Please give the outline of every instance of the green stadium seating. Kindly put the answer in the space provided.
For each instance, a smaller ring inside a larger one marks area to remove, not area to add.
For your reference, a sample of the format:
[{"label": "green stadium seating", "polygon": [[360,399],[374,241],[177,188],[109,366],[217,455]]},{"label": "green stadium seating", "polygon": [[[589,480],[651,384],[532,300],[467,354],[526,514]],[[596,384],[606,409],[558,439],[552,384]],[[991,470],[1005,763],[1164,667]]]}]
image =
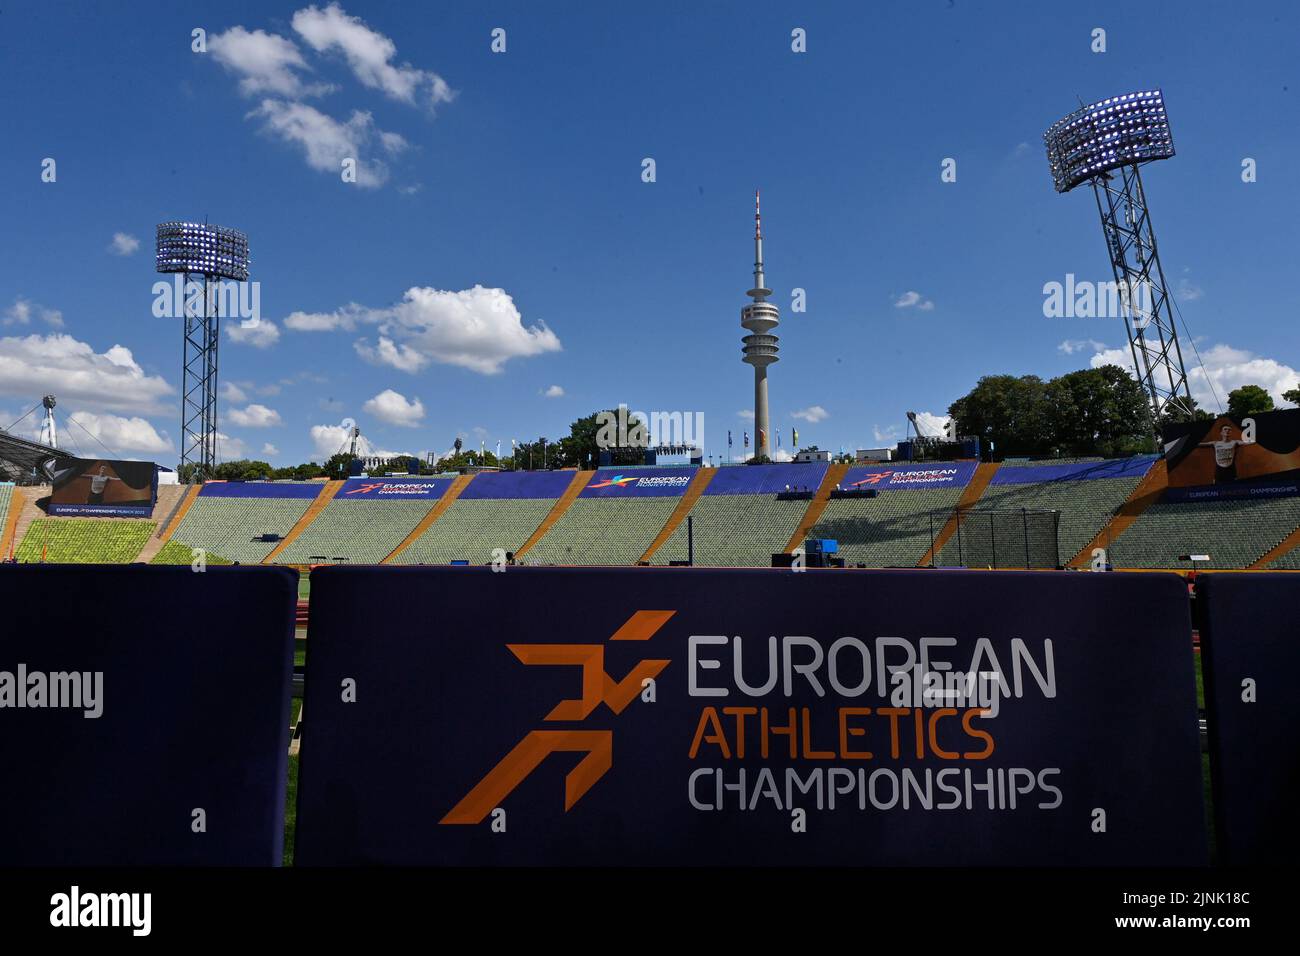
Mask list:
[{"label": "green stadium seating", "polygon": [[1187,568],[1190,563],[1179,560],[1180,555],[1195,553],[1209,554],[1211,562],[1197,564],[1199,568],[1245,568],[1278,544],[1300,524],[1300,497],[1280,497],[1268,499],[1226,499],[1183,503],[1161,502],[1152,506],[1110,544],[1108,557],[1112,566],[1124,568]]},{"label": "green stadium seating", "polygon": [[[1059,563],[1066,564],[1098,534],[1141,481],[1141,477],[1082,479],[1023,484],[988,485],[972,512],[1009,511],[1059,511]],[[946,566],[1024,566],[1025,522],[1019,515],[997,518],[994,545],[989,542],[989,519],[975,516],[968,519],[972,526],[968,536],[964,525],[960,552],[955,535],[945,546],[937,563]],[[1030,520],[1030,557],[1045,553],[1049,546],[1046,542],[1035,542],[1034,535],[1041,534],[1041,526]],[[1018,554],[1015,559],[1004,560],[1002,555]]]},{"label": "green stadium seating", "polygon": [[[808,500],[779,500],[771,494],[721,494],[700,496],[689,514],[693,520],[694,564],[698,566],[729,567],[770,567],[772,555],[783,552],[810,504]],[[664,565],[673,560],[686,560],[688,556],[687,523],[684,519],[651,559],[653,564]]]},{"label": "green stadium seating", "polygon": [[276,563],[297,564],[322,564],[343,563],[376,564],[388,556],[429,512],[435,503],[428,500],[385,500],[377,499],[340,500],[336,498],[325,507],[310,525],[276,557]]},{"label": "green stadium seating", "polygon": [[[191,546],[172,539],[165,543],[150,563],[155,564],[178,564],[191,565],[194,560],[193,550]],[[207,564],[218,565],[232,564],[231,560],[205,548],[204,560]],[[202,547],[197,545],[193,547]]]},{"label": "green stadium seating", "polygon": [[156,527],[154,522],[145,520],[58,518],[45,517],[34,520],[15,553],[19,562],[41,562],[43,553],[46,562],[68,564],[131,563],[138,556]]},{"label": "green stadium seating", "polygon": [[677,496],[632,498],[578,498],[525,556],[529,562],[565,565],[634,565],[660,532],[680,500]]},{"label": "green stadium seating", "polygon": [[[233,562],[246,563],[260,563],[279,542],[262,542],[254,539],[263,534],[286,535],[306,511],[313,499],[296,499],[220,497],[207,497],[200,495],[193,503],[170,540],[185,546],[187,552],[194,546],[218,554]],[[183,563],[191,563],[187,557]]]},{"label": "green stadium seating", "polygon": [[12,482],[0,483],[0,534],[2,534],[8,519],[8,511],[12,498],[14,486]]},{"label": "green stadium seating", "polygon": [[838,554],[848,566],[863,564],[869,567],[914,567],[923,558],[959,500],[964,488],[903,489],[883,491],[874,498],[832,498],[807,537],[833,539],[840,545]]},{"label": "green stadium seating", "polygon": [[447,564],[454,560],[464,560],[474,564],[486,564],[493,560],[496,548],[506,552],[516,552],[529,538],[553,508],[557,498],[535,498],[469,499],[462,497],[453,502],[441,516],[415,541],[396,558],[394,563],[409,564]]}]

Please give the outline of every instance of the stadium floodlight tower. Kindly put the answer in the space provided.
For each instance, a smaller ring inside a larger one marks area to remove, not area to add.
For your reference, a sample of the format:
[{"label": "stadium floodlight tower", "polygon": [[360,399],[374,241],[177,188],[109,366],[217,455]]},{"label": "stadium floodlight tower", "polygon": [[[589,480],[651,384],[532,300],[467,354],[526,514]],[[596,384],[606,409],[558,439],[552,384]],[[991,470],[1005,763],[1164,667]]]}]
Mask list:
[{"label": "stadium floodlight tower", "polygon": [[58,448],[58,438],[57,427],[54,415],[54,409],[57,405],[56,396],[52,395],[45,395],[42,400],[45,413],[40,434],[40,442],[56,449]]},{"label": "stadium floodlight tower", "polygon": [[756,189],[754,287],[746,293],[754,300],[741,308],[741,324],[750,334],[743,337],[743,362],[753,366],[755,379],[755,455],[771,457],[772,438],[769,422],[769,407],[767,377],[767,367],[778,360],[778,337],[771,332],[779,323],[779,308],[767,300],[773,291],[765,287],[759,194]]},{"label": "stadium floodlight tower", "polygon": [[[222,279],[242,282],[248,279],[248,241],[245,234],[237,230],[204,223],[169,221],[157,225],[156,270],[160,273],[184,274],[182,309],[184,321],[180,466],[195,465],[192,482],[208,477],[216,464],[218,358],[221,285]],[[190,306],[190,282],[202,285],[202,299],[197,308]]]},{"label": "stadium floodlight tower", "polygon": [[1064,193],[1086,182],[1092,185],[1108,247],[1137,377],[1148,395],[1157,441],[1162,418],[1168,414],[1190,417],[1193,408],[1172,311],[1172,302],[1161,266],[1139,167],[1176,154],[1160,89],[1124,94],[1081,107],[1052,125],[1044,135],[1051,172],[1057,192]]}]

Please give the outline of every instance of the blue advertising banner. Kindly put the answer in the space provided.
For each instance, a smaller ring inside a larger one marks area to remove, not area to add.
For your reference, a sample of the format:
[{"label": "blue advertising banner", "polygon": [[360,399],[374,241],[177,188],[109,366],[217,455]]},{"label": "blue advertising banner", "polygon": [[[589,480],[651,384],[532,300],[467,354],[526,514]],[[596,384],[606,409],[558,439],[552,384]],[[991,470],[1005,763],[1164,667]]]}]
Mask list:
[{"label": "blue advertising banner", "polygon": [[0,793],[0,866],[277,865],[281,862],[297,573],[274,567],[210,567],[198,574],[186,566],[0,564],[0,605],[5,607],[5,625],[0,630],[0,765],[8,769]]},{"label": "blue advertising banner", "polygon": [[824,462],[786,463],[751,465],[731,465],[720,467],[703,492],[706,496],[726,494],[776,494],[788,490],[817,490],[829,465]]},{"label": "blue advertising banner", "polygon": [[506,471],[494,473],[489,472],[476,474],[461,494],[462,499],[544,499],[560,497],[574,480],[575,471]]},{"label": "blue advertising banner", "polygon": [[1004,465],[995,472],[990,483],[996,485],[1076,481],[1119,478],[1140,478],[1149,471],[1156,459],[1152,457],[1132,457],[1132,458],[1048,465],[1024,466]]},{"label": "blue advertising banner", "polygon": [[453,480],[449,478],[376,478],[361,477],[347,479],[334,500],[376,499],[399,500],[423,499],[433,502],[441,498]]},{"label": "blue advertising banner", "polygon": [[673,497],[682,495],[699,469],[694,467],[665,468],[613,469],[599,469],[578,496],[582,498],[607,497]]},{"label": "blue advertising banner", "polygon": [[1201,620],[1201,634],[1218,852],[1224,863],[1293,865],[1300,854],[1300,824],[1297,820],[1295,798],[1300,789],[1300,729],[1295,714],[1294,676],[1300,669],[1300,634],[1297,630],[1297,612],[1300,608],[1300,573],[1209,573],[1198,575],[1196,583]]},{"label": "blue advertising banner", "polygon": [[858,466],[849,469],[839,486],[843,489],[854,490],[874,488],[878,490],[907,490],[938,487],[960,488],[968,484],[978,465],[974,460],[911,465],[881,466]]},{"label": "blue advertising banner", "polygon": [[[1207,860],[1188,601],[1182,580],[1173,575],[738,569],[384,568],[335,567],[315,569],[300,780],[296,862],[301,864],[590,865],[695,865],[1200,864]],[[373,607],[399,607],[425,624],[420,628],[367,628]]]}]

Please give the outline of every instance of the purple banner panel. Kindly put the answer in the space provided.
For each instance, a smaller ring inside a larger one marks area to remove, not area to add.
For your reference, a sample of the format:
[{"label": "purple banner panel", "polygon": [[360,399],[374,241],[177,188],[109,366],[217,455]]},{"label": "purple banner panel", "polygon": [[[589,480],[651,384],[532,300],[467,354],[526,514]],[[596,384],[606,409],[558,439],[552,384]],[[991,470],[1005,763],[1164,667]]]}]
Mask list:
[{"label": "purple banner panel", "polygon": [[572,481],[575,473],[571,471],[552,472],[548,471],[511,471],[505,472],[477,474],[461,494],[460,498],[471,499],[551,499],[561,497]]},{"label": "purple banner panel", "polygon": [[1036,466],[1005,466],[998,469],[990,483],[994,485],[1041,483],[1057,481],[1073,481],[1120,478],[1139,478],[1146,474],[1156,459],[1151,457],[1136,457],[1123,459]]},{"label": "purple banner panel", "polygon": [[708,495],[735,494],[775,494],[788,490],[799,490],[816,491],[825,475],[828,465],[822,462],[796,464],[788,463],[764,465],[743,465],[720,467],[703,494]]}]

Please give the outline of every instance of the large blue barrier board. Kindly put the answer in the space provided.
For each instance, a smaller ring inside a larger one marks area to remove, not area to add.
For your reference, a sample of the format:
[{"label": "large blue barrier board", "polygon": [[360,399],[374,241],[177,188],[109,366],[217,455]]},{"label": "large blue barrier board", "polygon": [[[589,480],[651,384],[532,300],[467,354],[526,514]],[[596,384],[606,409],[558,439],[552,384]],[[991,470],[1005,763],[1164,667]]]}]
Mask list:
[{"label": "large blue barrier board", "polygon": [[1296,796],[1300,789],[1300,721],[1296,716],[1295,676],[1300,669],[1300,575],[1283,573],[1209,574],[1197,576],[1202,646],[1218,855],[1225,864],[1294,864],[1300,854],[1300,826],[1296,813]]},{"label": "large blue barrier board", "polygon": [[285,568],[211,567],[199,574],[186,567],[146,566],[0,565],[0,600],[7,620],[0,634],[0,765],[6,769],[0,792],[0,865],[277,865],[281,862],[297,574]]},{"label": "large blue barrier board", "polygon": [[[385,568],[335,567],[315,569],[295,862],[301,864],[758,864],[1095,864],[1204,864],[1207,854],[1188,601],[1182,580],[1174,575],[737,569]],[[370,608],[397,607],[419,627],[373,627]]]}]

